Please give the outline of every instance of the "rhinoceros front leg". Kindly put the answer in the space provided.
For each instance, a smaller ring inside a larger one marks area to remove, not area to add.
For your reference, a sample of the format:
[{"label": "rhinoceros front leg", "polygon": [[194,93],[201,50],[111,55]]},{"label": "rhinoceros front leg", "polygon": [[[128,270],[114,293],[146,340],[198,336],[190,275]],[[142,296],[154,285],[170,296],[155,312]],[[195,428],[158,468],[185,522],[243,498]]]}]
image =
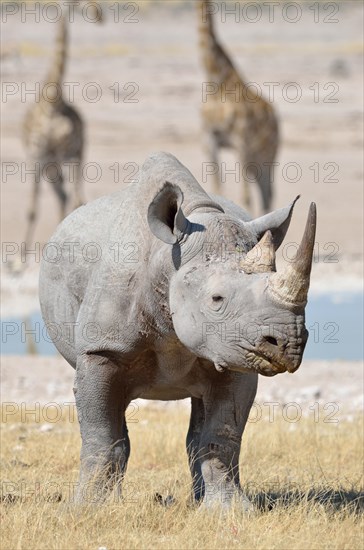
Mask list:
[{"label": "rhinoceros front leg", "polygon": [[77,502],[95,502],[103,500],[116,483],[120,492],[120,484],[125,472],[130,451],[130,446],[125,417],[125,411],[127,404],[124,388],[122,382],[120,368],[105,356],[93,355],[83,355],[77,360],[75,390],[76,404],[80,426],[82,442],[80,475],[76,498]]},{"label": "rhinoceros front leg", "polygon": [[203,399],[205,411],[205,420],[200,439],[199,456],[201,471],[204,484],[204,495],[203,506],[210,507],[217,505],[227,509],[235,499],[239,499],[245,511],[251,509],[252,505],[244,495],[240,485],[239,474],[239,458],[242,435],[256,394],[257,384],[257,374],[224,373],[220,375],[221,379],[212,384]]},{"label": "rhinoceros front leg", "polygon": [[193,483],[193,488],[194,498],[196,502],[200,501],[204,496],[204,483],[201,470],[201,462],[199,458],[199,450],[201,434],[203,429],[205,417],[203,399],[193,398],[191,400],[191,414],[189,428],[186,440],[186,444],[190,470],[191,472]]}]

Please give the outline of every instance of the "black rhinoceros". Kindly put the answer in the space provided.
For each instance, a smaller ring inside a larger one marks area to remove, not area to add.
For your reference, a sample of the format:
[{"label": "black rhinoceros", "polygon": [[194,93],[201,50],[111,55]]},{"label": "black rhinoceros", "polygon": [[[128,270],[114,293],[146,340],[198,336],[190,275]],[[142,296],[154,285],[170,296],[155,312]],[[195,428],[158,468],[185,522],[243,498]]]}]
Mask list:
[{"label": "black rhinoceros", "polygon": [[293,372],[299,367],[307,339],[304,312],[309,284],[316,225],[315,204],[311,205],[304,235],[295,260],[277,273],[275,267],[275,252],[283,240],[289,225],[294,204],[253,220],[242,209],[225,199],[209,196],[185,167],[169,153],[157,153],[148,158],[142,168],[139,180],[114,194],[100,198],[76,210],[61,223],[45,252],[40,277],[40,300],[43,317],[59,351],[75,370],[75,394],[82,439],[81,466],[78,499],[83,500],[85,488],[92,480],[100,498],[123,477],[129,456],[130,446],[124,412],[130,402],[137,398],[168,400],[191,398],[192,410],[187,439],[187,446],[195,499],[207,506],[218,503],[227,507],[237,498],[246,510],[250,505],[239,483],[239,455],[243,431],[256,393],[258,374],[272,376],[286,371]]}]

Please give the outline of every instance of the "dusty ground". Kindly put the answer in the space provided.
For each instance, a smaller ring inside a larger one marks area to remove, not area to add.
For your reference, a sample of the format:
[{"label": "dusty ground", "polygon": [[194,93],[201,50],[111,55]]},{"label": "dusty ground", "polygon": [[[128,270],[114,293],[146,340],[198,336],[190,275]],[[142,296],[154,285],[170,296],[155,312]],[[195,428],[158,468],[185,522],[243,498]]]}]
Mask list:
[{"label": "dusty ground", "polygon": [[[275,187],[275,207],[285,205],[300,192],[303,198],[297,207],[288,240],[298,241],[309,201],[317,201],[319,217],[317,239],[321,260],[326,260],[321,276],[328,282],[337,273],[359,272],[363,249],[362,232],[362,98],[363,86],[361,52],[363,7],[360,2],[343,2],[334,17],[321,6],[318,16],[303,3],[302,14],[296,24],[284,21],[283,3],[279,5],[271,23],[266,9],[257,23],[249,23],[253,13],[241,14],[240,21],[229,15],[224,23],[221,10],[216,18],[219,35],[247,80],[258,84],[267,97],[271,82],[276,82],[273,100],[280,117],[282,138]],[[86,197],[90,200],[125,185],[151,151],[169,150],[189,167],[199,181],[209,190],[211,182],[209,178],[204,182],[204,162],[208,160],[203,148],[199,114],[204,76],[200,63],[197,38],[197,18],[191,2],[140,2],[136,16],[121,8],[120,23],[115,23],[111,8],[105,8],[105,25],[95,26],[78,17],[71,27],[71,51],[66,80],[75,83],[74,104],[84,117],[88,128],[86,162],[100,165],[99,181],[91,182],[97,173],[90,168],[85,185]],[[19,243],[24,239],[26,212],[30,191],[30,178],[19,165],[26,160],[21,141],[21,124],[26,111],[34,100],[34,96],[23,94],[42,80],[48,67],[53,45],[54,27],[41,16],[38,24],[28,15],[23,24],[19,15],[9,16],[1,34],[4,54],[3,80],[14,84],[17,91],[2,101],[2,161],[16,163],[17,173],[2,178],[2,240]],[[35,239],[45,243],[55,228],[58,212],[50,185],[44,185],[41,206],[42,212]],[[240,185],[234,181],[235,176],[227,176],[226,195],[239,201]],[[86,99],[95,90],[87,86],[95,82],[100,88],[101,99],[94,103]],[[237,160],[232,154],[225,154],[226,170],[233,169]],[[287,163],[296,163],[303,174],[295,184],[295,168]],[[114,103],[115,82],[121,90],[120,102]],[[296,102],[292,102],[296,91],[303,96]],[[339,20],[335,23],[324,22],[325,18]]]},{"label": "dusty ground", "polygon": [[[353,414],[363,410],[363,382],[361,362],[325,361],[304,361],[299,370],[293,376],[287,373],[271,378],[260,376],[256,400],[257,406],[252,412],[252,421],[260,416],[269,418],[269,414],[281,414],[285,406],[285,413],[295,418],[300,409],[302,416],[322,415],[329,418],[331,413],[334,421],[349,417]],[[42,406],[48,403],[56,403],[61,407],[66,403],[74,403],[74,397],[72,392],[74,371],[62,357],[41,357],[29,356],[23,357],[10,356],[2,358],[1,379],[1,400],[5,403],[23,403],[30,406],[36,402]],[[137,400],[134,407],[156,406],[167,410],[170,406],[189,410],[189,400],[168,403]],[[286,407],[291,402],[295,405]]]}]

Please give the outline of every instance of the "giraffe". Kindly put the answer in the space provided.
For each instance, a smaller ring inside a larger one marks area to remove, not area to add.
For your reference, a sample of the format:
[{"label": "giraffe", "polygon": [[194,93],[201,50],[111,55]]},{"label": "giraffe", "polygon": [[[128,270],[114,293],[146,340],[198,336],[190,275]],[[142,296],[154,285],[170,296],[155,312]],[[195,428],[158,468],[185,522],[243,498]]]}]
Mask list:
[{"label": "giraffe", "polygon": [[[36,222],[38,217],[41,178],[47,179],[51,184],[59,201],[60,209],[60,222],[66,216],[69,197],[64,188],[65,178],[64,163],[69,163],[70,182],[74,185],[73,209],[83,204],[82,183],[82,163],[84,147],[84,123],[79,113],[64,98],[62,94],[62,87],[68,52],[68,23],[66,13],[62,12],[58,25],[54,52],[51,67],[42,85],[39,100],[30,108],[25,117],[23,125],[23,141],[28,155],[29,163],[34,169],[32,184],[31,198],[25,240],[26,250],[32,242]],[[101,8],[96,4],[92,4],[92,19],[100,24],[103,20]]]},{"label": "giraffe", "polygon": [[216,167],[213,184],[215,193],[221,194],[221,180],[217,169],[219,148],[227,148],[236,151],[239,157],[241,178],[243,183],[242,192],[242,202],[248,209],[251,205],[249,181],[255,179],[260,189],[262,205],[262,209],[265,213],[270,209],[272,201],[273,166],[279,142],[279,133],[278,122],[273,106],[261,97],[257,90],[253,91],[239,74],[233,63],[216,37],[213,15],[215,5],[207,0],[199,0],[197,4],[199,17],[199,39],[203,65],[208,80],[213,92],[207,93],[203,100],[201,112],[203,124],[203,130],[210,159]]}]

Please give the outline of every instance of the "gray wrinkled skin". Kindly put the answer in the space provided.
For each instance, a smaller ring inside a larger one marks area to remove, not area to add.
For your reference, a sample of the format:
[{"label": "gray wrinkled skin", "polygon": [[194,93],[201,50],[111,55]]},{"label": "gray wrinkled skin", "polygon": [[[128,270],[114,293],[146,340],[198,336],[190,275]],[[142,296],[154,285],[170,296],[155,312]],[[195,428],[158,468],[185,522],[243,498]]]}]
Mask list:
[{"label": "gray wrinkled skin", "polygon": [[[189,172],[171,154],[159,153],[149,157],[143,166],[139,181],[112,195],[103,197],[80,208],[65,219],[56,232],[41,267],[40,300],[44,320],[54,338],[55,346],[75,370],[75,393],[82,439],[81,464],[78,501],[84,501],[84,487],[91,482],[100,501],[115,483],[119,485],[126,469],[130,447],[124,412],[129,403],[136,398],[171,400],[192,397],[192,409],[187,445],[195,498],[208,507],[217,504],[226,508],[237,498],[245,510],[251,506],[240,487],[238,463],[242,434],[256,393],[258,373],[269,376],[288,370],[292,373],[299,367],[307,338],[303,308],[284,308],[271,298],[267,290],[270,273],[245,274],[238,263],[269,228],[276,249],[282,241],[289,225],[293,205],[252,221],[245,212],[225,199],[208,196]],[[50,259],[55,249],[58,257]]]}]

